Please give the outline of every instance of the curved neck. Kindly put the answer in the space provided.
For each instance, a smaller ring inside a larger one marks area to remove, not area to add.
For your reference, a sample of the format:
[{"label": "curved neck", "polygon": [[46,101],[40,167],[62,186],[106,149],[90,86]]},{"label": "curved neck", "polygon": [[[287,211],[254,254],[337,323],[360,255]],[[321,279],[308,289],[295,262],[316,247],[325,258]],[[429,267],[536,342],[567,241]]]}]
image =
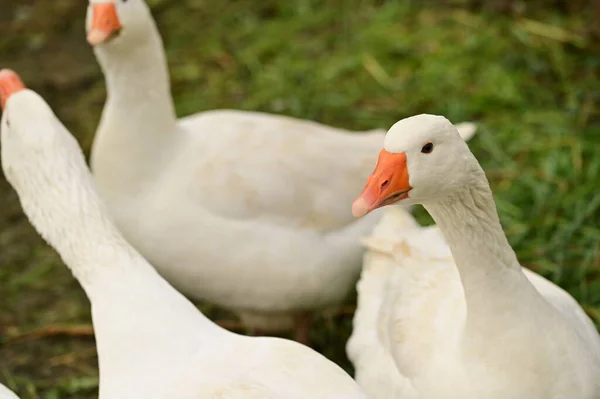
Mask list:
[{"label": "curved neck", "polygon": [[124,42],[111,43],[94,49],[106,79],[107,91],[107,98],[92,149],[91,165],[100,188],[103,192],[140,192],[140,185],[155,179],[161,168],[161,158],[166,157],[173,142],[177,121],[170,90],[168,70],[159,32],[152,21],[145,41],[134,46],[125,46]]},{"label": "curved neck", "polygon": [[519,317],[518,310],[523,303],[523,292],[536,293],[525,277],[518,260],[505,235],[500,223],[492,193],[484,174],[481,169],[476,181],[457,195],[424,205],[439,227],[450,248],[457,266],[465,296],[467,309],[467,326],[485,334],[504,325],[512,320],[510,316]]},{"label": "curved neck", "polygon": [[[92,313],[98,338],[109,336],[113,342],[129,339],[136,326],[148,325],[150,337],[160,335],[166,329],[181,331],[189,328],[190,322],[213,329],[215,325],[165,281],[151,265],[133,248],[116,227],[94,185],[81,151],[74,148],[77,144],[72,141],[74,151],[59,153],[43,165],[39,163],[25,173],[30,178],[15,186],[25,213],[40,235],[56,250],[82,286],[93,305]],[[171,317],[184,311],[189,313],[187,318]],[[98,316],[105,320],[96,326]],[[152,312],[134,314],[151,308]],[[172,321],[159,329],[165,320]]]},{"label": "curved neck", "polygon": [[[65,160],[56,160],[56,165],[46,165],[52,172],[52,179],[30,180],[31,189],[28,195],[20,195],[22,206],[30,221],[47,242],[55,249],[86,291],[90,295],[93,281],[98,282],[99,275],[126,270],[152,270],[145,260],[131,247],[114,225],[93,185],[82,155],[80,153],[77,159],[68,159],[70,168],[58,166]],[[56,184],[48,185],[49,181],[54,181]],[[32,170],[30,174],[40,173]]]},{"label": "curved neck", "polygon": [[[121,116],[131,118],[131,109],[141,107],[148,111],[152,109],[152,114],[143,115],[143,120],[164,123],[174,123],[176,117],[173,102],[171,97],[168,67],[161,37],[155,24],[151,19],[145,39],[135,44],[128,45],[122,42],[110,43],[94,49],[96,55],[106,79],[107,91],[107,100],[103,112],[113,112]],[[123,40],[127,40],[126,36]]]}]

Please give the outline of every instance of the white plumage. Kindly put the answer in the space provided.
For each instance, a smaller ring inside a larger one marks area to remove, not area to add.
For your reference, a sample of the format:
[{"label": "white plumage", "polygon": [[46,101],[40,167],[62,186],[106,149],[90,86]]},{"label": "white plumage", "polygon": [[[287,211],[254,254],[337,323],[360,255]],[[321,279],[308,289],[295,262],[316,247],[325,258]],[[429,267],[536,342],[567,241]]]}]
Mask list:
[{"label": "white plumage", "polygon": [[6,387],[4,385],[0,384],[0,399],[19,399],[19,397]]},{"label": "white plumage", "polygon": [[7,179],[17,192],[25,214],[45,240],[56,249],[83,287],[90,301],[98,351],[100,375],[100,399],[168,399],[317,398],[338,399],[365,398],[360,388],[342,369],[313,350],[298,343],[277,338],[262,338],[237,335],[217,326],[204,316],[182,295],[168,284],[128,243],[114,225],[97,193],[77,142],[57,119],[44,101],[36,93],[17,87],[22,85],[14,73],[4,70],[0,75],[0,92],[10,96],[2,116],[2,166]]},{"label": "white plumage", "polygon": [[[208,111],[177,120],[171,98],[168,72],[160,35],[144,0],[114,1],[93,0],[88,11],[88,39],[96,45],[94,50],[105,75],[108,96],[92,150],[91,166],[97,184],[122,233],[170,282],[187,295],[212,302],[236,311],[247,326],[269,331],[291,328],[298,313],[337,305],[346,297],[359,275],[363,250],[358,242],[358,237],[371,231],[379,216],[374,215],[359,221],[353,220],[349,206],[375,162],[384,134],[383,129],[356,133],[309,121],[264,113],[227,110]],[[111,18],[112,26],[121,26],[118,36],[103,34],[94,22],[101,11]],[[473,124],[463,124],[464,135],[471,136],[475,128]],[[105,35],[108,41],[98,42]]]},{"label": "white plumage", "polygon": [[[600,397],[600,339],[596,328],[576,301],[566,292],[546,279],[520,266],[500,226],[487,180],[477,161],[446,119],[424,115],[401,121],[390,130],[384,143],[389,157],[404,153],[409,187],[408,197],[397,204],[423,203],[439,225],[422,228],[404,208],[394,207],[388,209],[370,237],[363,240],[367,248],[362,275],[358,285],[358,307],[354,320],[354,330],[347,347],[348,355],[356,367],[356,380],[372,398],[422,399],[472,398],[589,399]],[[385,187],[401,186],[396,177],[402,174],[396,163],[396,170],[379,168],[374,171],[371,188],[376,188],[378,178],[389,176]],[[430,154],[421,151],[425,143],[434,143]]]}]

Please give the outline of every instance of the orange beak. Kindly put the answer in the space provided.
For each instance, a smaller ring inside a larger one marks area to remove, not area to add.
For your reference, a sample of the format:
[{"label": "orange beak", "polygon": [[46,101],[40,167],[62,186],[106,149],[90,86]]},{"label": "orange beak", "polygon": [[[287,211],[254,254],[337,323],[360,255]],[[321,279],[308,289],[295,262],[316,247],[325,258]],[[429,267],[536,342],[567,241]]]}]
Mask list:
[{"label": "orange beak", "polygon": [[7,69],[2,69],[0,72],[0,104],[2,109],[4,109],[7,101],[10,96],[15,93],[26,89],[25,85],[21,80],[19,76],[14,71]]},{"label": "orange beak", "polygon": [[361,217],[378,208],[391,204],[408,197],[408,193],[412,187],[409,184],[409,176],[407,166],[405,153],[391,153],[383,149],[380,153],[375,169],[369,178],[362,192],[354,201],[352,205],[352,212],[355,217]]},{"label": "orange beak", "polygon": [[92,17],[91,26],[87,36],[87,42],[93,46],[106,42],[117,34],[118,34],[122,27],[117,12],[116,7],[114,3],[94,3],[92,6]]}]

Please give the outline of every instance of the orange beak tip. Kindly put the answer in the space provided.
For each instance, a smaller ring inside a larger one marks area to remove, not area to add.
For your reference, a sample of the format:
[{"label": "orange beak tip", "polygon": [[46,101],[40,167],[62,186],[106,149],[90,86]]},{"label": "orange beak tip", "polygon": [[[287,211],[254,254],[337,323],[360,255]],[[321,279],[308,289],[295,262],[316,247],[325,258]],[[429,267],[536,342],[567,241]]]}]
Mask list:
[{"label": "orange beak tip", "polygon": [[104,2],[102,3],[96,3],[92,5],[92,16],[90,29],[87,36],[87,42],[94,46],[102,43],[108,40],[111,36],[122,28],[117,10],[115,4],[111,2]]},{"label": "orange beak tip", "polygon": [[24,90],[26,87],[22,81],[17,73],[9,69],[2,69],[0,72],[0,105],[2,109],[4,109],[7,101],[11,95],[20,91]]}]

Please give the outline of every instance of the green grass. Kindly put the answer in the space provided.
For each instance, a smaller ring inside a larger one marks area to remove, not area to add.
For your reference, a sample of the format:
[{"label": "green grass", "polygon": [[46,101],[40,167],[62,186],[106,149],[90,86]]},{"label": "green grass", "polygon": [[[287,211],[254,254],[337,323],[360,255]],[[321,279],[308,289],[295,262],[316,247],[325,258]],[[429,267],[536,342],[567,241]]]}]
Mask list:
[{"label": "green grass", "polygon": [[[444,114],[453,121],[476,120],[482,125],[471,146],[489,175],[505,230],[522,263],[561,285],[580,301],[596,322],[600,322],[600,183],[600,56],[592,13],[572,8],[567,16],[549,9],[526,9],[519,14],[501,13],[490,7],[442,7],[437,2],[354,0],[291,0],[285,4],[275,1],[155,1],[151,2],[167,48],[177,109],[180,115],[213,108],[234,108],[281,113],[354,129],[387,127],[400,118],[423,112]],[[24,398],[93,398],[97,393],[97,361],[92,338],[49,337],[14,341],[14,336],[43,326],[90,323],[88,302],[77,283],[52,250],[47,247],[24,219],[15,194],[4,180],[0,180],[0,379]],[[41,93],[88,151],[104,98],[103,78],[82,33],[86,2],[78,0],[46,2],[0,0],[0,66],[18,70],[30,86]],[[350,330],[351,315],[334,317],[323,316],[312,335],[316,348],[351,371],[343,349]],[[207,304],[202,307],[212,315],[217,314]],[[423,212],[418,212],[423,221],[429,220]]]}]

